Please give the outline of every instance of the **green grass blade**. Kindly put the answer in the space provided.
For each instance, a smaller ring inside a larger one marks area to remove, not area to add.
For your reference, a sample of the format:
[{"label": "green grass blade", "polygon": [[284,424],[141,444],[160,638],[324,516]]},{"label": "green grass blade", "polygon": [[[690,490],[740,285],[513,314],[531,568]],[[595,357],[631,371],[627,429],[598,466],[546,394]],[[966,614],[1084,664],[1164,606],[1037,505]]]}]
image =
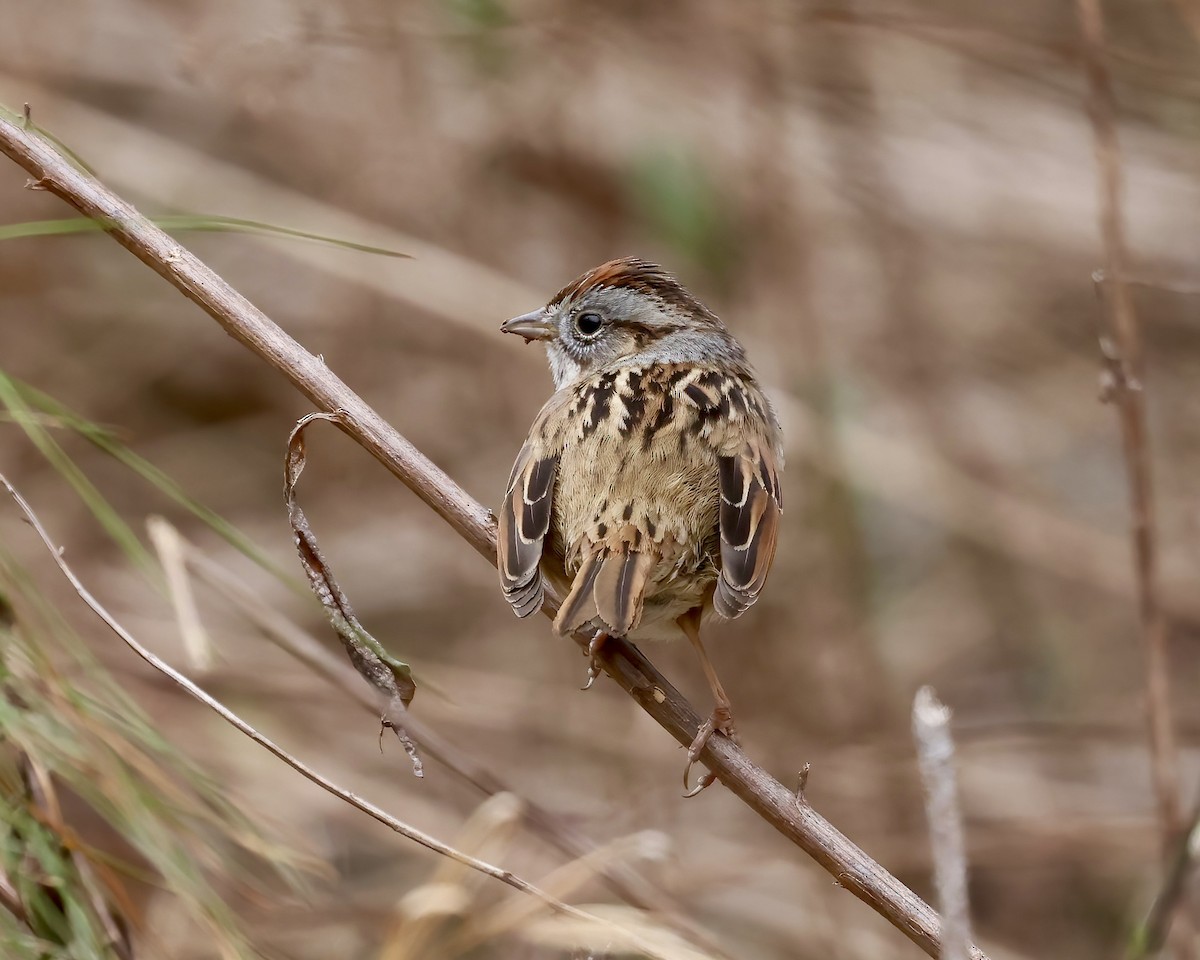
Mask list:
[{"label": "green grass blade", "polygon": [[95,486],[52,437],[42,420],[25,402],[16,381],[0,370],[0,403],[39,451],[73,488],[109,535],[140,569],[147,572],[157,568],[154,560],[137,536]]},{"label": "green grass blade", "polygon": [[[408,254],[388,249],[252,220],[214,215],[165,215],[150,218],[152,222],[168,233],[187,232],[211,232],[244,233],[307,240],[375,255],[397,258],[409,258]],[[69,235],[102,232],[112,225],[111,221],[79,217],[25,222],[0,226],[0,240],[20,239],[43,236]]]},{"label": "green grass blade", "polygon": [[306,588],[291,572],[275,563],[248,537],[227,520],[186,493],[179,483],[158,467],[130,449],[103,426],[88,420],[47,394],[19,380],[9,378],[22,401],[35,410],[41,418],[76,433],[135,473],[173,502],[189,512],[245,556],[300,593],[307,594]]}]

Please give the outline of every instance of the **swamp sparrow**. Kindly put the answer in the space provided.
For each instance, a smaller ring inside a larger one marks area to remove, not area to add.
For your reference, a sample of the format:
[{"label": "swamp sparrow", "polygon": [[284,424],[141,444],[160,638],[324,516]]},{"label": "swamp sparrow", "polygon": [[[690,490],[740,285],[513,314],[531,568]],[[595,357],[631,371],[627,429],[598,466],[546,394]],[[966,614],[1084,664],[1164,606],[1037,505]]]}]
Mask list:
[{"label": "swamp sparrow", "polygon": [[[758,599],[773,559],[782,505],[780,482],[783,460],[780,427],[739,343],[709,309],[657,265],[633,258],[606,262],[567,285],[543,308],[503,323],[501,330],[545,343],[556,390],[537,416],[514,465],[499,516],[499,571],[503,592],[519,617],[528,616],[542,607],[545,578],[567,596],[553,624],[560,636],[582,631],[592,636],[588,687],[598,673],[597,649],[608,636],[639,640],[687,637],[697,652],[715,700],[715,708],[690,747],[683,780],[715,729],[735,738],[729,701],[700,640],[700,624],[712,613],[728,620],[739,616]],[[713,782],[707,774],[689,796]]]}]

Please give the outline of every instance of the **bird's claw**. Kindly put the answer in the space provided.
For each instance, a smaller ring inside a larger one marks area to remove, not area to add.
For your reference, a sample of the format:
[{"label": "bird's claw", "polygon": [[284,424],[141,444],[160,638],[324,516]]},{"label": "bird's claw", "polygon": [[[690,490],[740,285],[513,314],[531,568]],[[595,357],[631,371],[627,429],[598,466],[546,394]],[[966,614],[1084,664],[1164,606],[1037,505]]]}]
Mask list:
[{"label": "bird's claw", "polygon": [[595,635],[589,643],[586,654],[590,660],[587,673],[587,681],[581,691],[588,691],[602,671],[602,665],[598,655],[598,651],[607,635],[601,632]]},{"label": "bird's claw", "polygon": [[[716,775],[710,772],[705,772],[698,780],[695,786],[685,792],[682,796],[685,800],[694,797],[716,781]],[[687,782],[687,776],[685,772],[685,787]]]},{"label": "bird's claw", "polygon": [[727,737],[736,745],[740,744],[728,705],[718,704],[710,716],[700,727],[695,738],[689,748],[683,778],[685,790],[684,798],[694,797],[717,780],[713,772],[705,772],[698,780],[695,786],[688,789],[690,771],[714,732],[719,731]]}]

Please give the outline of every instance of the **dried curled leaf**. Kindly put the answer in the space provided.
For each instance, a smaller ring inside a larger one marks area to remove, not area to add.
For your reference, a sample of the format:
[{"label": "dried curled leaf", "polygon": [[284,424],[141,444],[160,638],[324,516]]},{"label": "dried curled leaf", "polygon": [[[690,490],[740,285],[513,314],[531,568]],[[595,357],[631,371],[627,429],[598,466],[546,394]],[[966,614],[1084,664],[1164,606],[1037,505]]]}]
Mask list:
[{"label": "dried curled leaf", "polygon": [[324,608],[331,623],[345,647],[351,663],[362,677],[386,698],[387,704],[383,716],[384,725],[391,727],[409,755],[416,775],[423,776],[423,767],[415,744],[403,726],[403,717],[415,693],[416,687],[409,665],[393,657],[359,622],[323,555],[304,513],[296,499],[295,486],[306,464],[306,454],[303,434],[307,426],[316,419],[338,423],[337,416],[325,413],[312,413],[300,419],[289,437],[285,466],[285,500],[301,563],[312,590]]}]

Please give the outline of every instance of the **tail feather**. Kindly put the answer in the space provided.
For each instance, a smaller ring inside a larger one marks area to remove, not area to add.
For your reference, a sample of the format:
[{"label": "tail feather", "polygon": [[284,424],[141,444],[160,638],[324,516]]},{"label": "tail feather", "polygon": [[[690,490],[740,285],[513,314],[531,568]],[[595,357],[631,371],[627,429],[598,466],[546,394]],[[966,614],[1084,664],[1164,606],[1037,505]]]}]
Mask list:
[{"label": "tail feather", "polygon": [[641,619],[645,594],[653,564],[653,556],[647,552],[633,550],[628,542],[616,547],[601,547],[587,557],[574,579],[572,587],[555,620],[554,628],[561,636],[572,633],[597,619],[610,636],[624,637],[636,628]]},{"label": "tail feather", "polygon": [[596,616],[593,595],[593,587],[601,566],[603,551],[598,551],[588,556],[576,575],[571,588],[556,617],[553,626],[558,635],[570,635]]},{"label": "tail feather", "polygon": [[596,578],[593,593],[597,615],[608,627],[608,632],[615,636],[625,636],[637,625],[641,618],[646,587],[652,564],[652,559],[649,553],[633,551],[626,547],[623,551],[607,553]]}]

